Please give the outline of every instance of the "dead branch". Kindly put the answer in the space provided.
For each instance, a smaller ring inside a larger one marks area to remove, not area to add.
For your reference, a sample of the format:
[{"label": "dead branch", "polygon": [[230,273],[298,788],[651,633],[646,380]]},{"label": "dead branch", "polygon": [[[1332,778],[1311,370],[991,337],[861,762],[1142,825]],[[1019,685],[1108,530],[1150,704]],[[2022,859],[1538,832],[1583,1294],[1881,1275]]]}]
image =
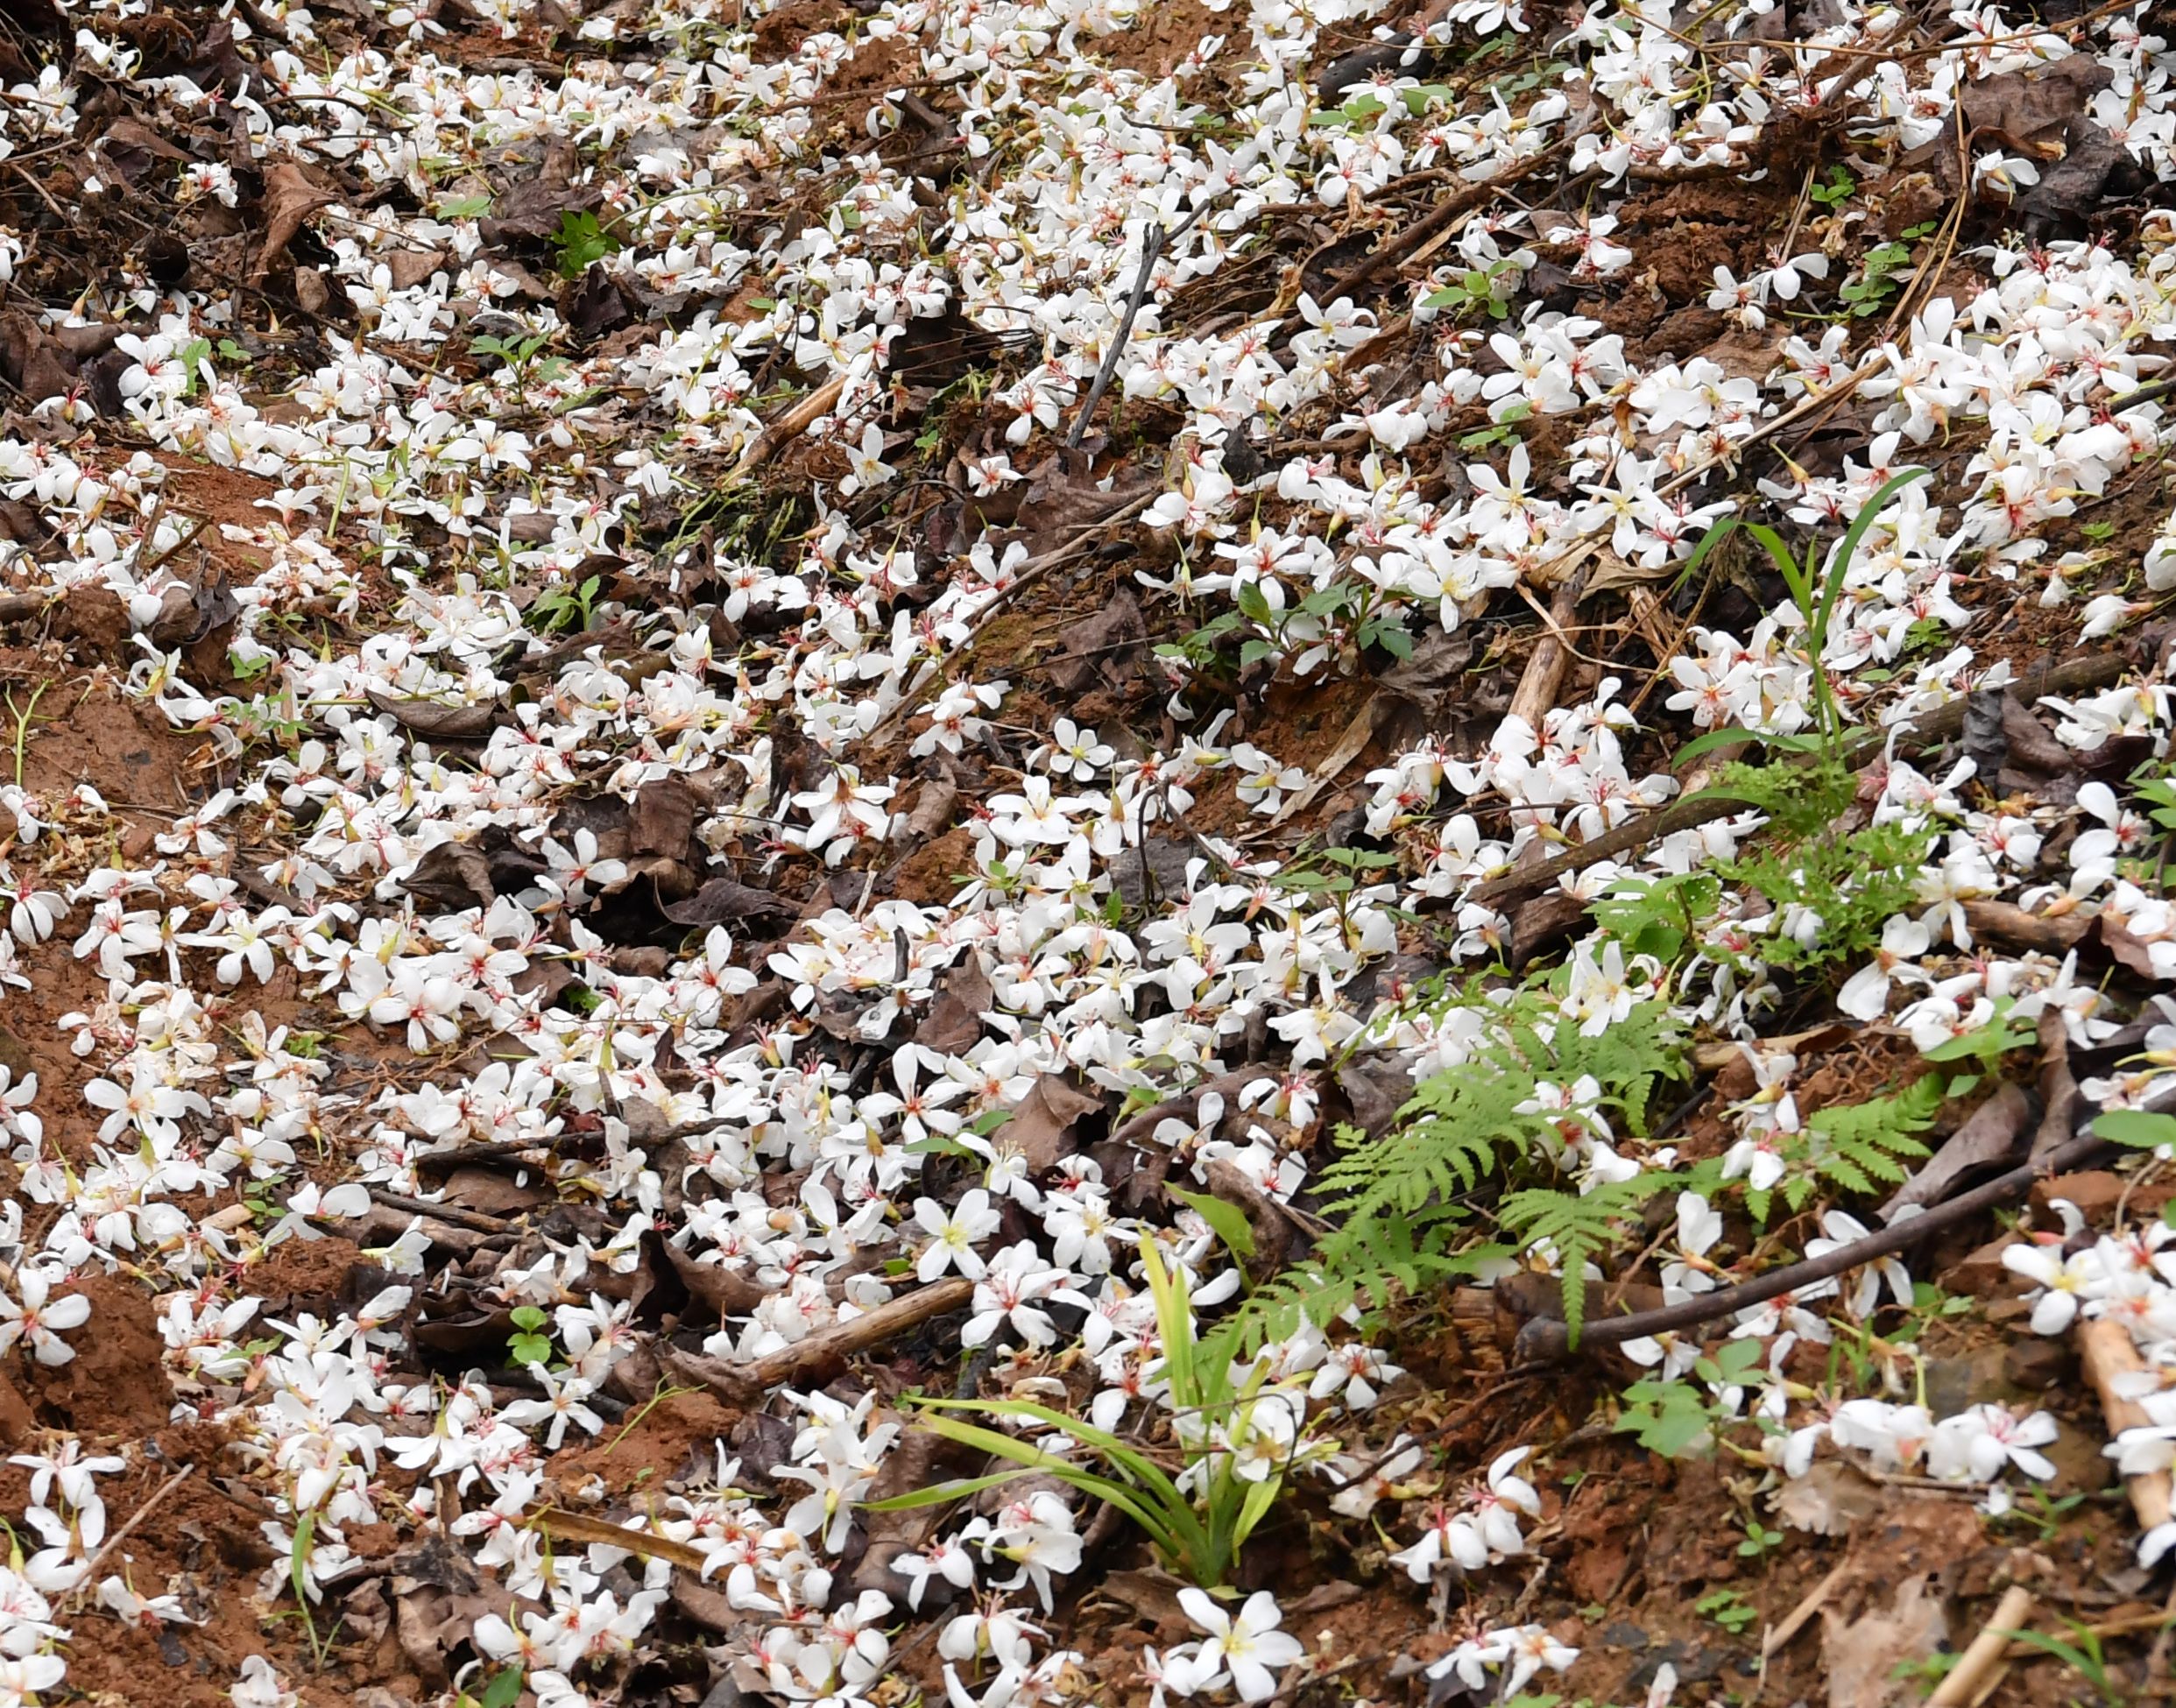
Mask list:
[{"label": "dead branch", "polygon": [[685,1352],[661,1345],[657,1348],[660,1362],[669,1373],[700,1384],[733,1404],[758,1404],[765,1394],[783,1386],[801,1386],[830,1380],[853,1357],[929,1320],[965,1307],[972,1298],[975,1283],[963,1277],[951,1277],[894,1297],[873,1309],[747,1364]]},{"label": "dead branch", "polygon": [[1962,1708],[1975,1699],[1982,1683],[2004,1659],[2013,1635],[2031,1616],[2036,1601],[2032,1592],[2022,1584],[2014,1584],[2007,1590],[1992,1615],[1927,1701],[1926,1708]]},{"label": "dead branch", "polygon": [[[1586,1323],[1577,1350],[1584,1353],[1620,1346],[1627,1341],[1692,1329],[1890,1255],[1989,1209],[2024,1195],[2037,1179],[2065,1171],[2098,1154],[2106,1143],[2088,1133],[2037,1161],[2029,1161],[1916,1217],[1905,1218],[1819,1257],[1782,1267],[1750,1281],[1662,1308]],[[1515,1353],[1522,1362],[1565,1357],[1572,1350],[1565,1323],[1537,1316],[1520,1330]]]}]

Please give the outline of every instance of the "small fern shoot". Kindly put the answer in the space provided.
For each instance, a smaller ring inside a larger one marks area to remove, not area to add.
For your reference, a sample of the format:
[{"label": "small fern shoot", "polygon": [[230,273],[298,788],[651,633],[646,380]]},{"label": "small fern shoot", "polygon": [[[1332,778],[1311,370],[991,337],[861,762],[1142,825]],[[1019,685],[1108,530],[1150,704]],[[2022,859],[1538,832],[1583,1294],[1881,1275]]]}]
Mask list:
[{"label": "small fern shoot", "polygon": [[1775,1191],[1780,1193],[1792,1213],[1801,1210],[1821,1180],[1862,1196],[1903,1183],[1911,1165],[1930,1154],[1929,1147],[1917,1136],[1932,1126],[1946,1099],[1946,1076],[1936,1071],[1923,1076],[1897,1092],[1852,1105],[1826,1106],[1807,1116],[1803,1132],[1782,1149],[1790,1173],[1773,1191],[1748,1191],[1746,1204],[1757,1223],[1766,1224]]}]

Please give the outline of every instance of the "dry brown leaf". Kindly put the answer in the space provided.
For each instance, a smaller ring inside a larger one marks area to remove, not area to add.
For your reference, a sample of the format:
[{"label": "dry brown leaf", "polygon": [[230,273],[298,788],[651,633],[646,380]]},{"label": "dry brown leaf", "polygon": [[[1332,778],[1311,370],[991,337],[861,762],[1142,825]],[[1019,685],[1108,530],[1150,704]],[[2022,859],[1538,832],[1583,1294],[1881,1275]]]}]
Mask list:
[{"label": "dry brown leaf", "polygon": [[1826,1537],[1847,1534],[1856,1521],[1877,1513],[1886,1502],[1883,1487],[1847,1461],[1823,1460],[1812,1466],[1804,1476],[1790,1479],[1776,1495],[1774,1514],[1789,1528]]},{"label": "dry brown leaf", "polygon": [[525,1528],[541,1531],[556,1542],[607,1545],[624,1549],[645,1557],[661,1559],[682,1569],[701,1574],[706,1557],[688,1544],[639,1529],[628,1529],[613,1521],[548,1507],[525,1519]]},{"label": "dry brown leaf", "polygon": [[274,263],[285,255],[288,246],[311,215],[338,199],[313,181],[300,166],[281,160],[267,166],[265,171],[265,187],[263,202],[265,222],[265,234],[252,272],[252,279],[262,280]]},{"label": "dry brown leaf", "polygon": [[1940,1593],[1932,1586],[1930,1574],[1917,1574],[1898,1581],[1888,1603],[1847,1622],[1833,1607],[1823,1607],[1823,1664],[1827,1676],[1829,1708],[1897,1708],[1917,1698],[1918,1688],[1908,1679],[1897,1676],[1897,1668],[1928,1659],[1941,1651],[1949,1635]]},{"label": "dry brown leaf", "polygon": [[971,956],[950,968],[943,976],[929,1013],[915,1032],[915,1041],[924,1048],[947,1054],[963,1054],[983,1036],[982,1015],[994,1006],[994,992],[978,960]]},{"label": "dry brown leaf", "polygon": [[500,710],[495,701],[468,704],[393,696],[372,688],[365,691],[372,706],[393,716],[399,723],[430,741],[478,741],[488,734]]},{"label": "dry brown leaf", "polygon": [[1068,1141],[1077,1124],[1090,1112],[1101,1109],[1101,1100],[1077,1089],[1062,1076],[1044,1073],[1038,1079],[1000,1131],[1001,1142],[1025,1158],[1031,1171],[1041,1172],[1078,1147]]}]

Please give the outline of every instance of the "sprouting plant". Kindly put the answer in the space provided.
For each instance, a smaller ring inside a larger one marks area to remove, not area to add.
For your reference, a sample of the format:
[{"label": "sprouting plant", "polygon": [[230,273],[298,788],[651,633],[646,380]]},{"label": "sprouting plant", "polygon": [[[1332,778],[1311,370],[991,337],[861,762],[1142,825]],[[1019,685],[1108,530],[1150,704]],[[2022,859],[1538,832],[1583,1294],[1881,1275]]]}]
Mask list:
[{"label": "sprouting plant", "polygon": [[565,279],[578,279],[590,265],[618,251],[622,246],[617,237],[602,227],[594,213],[568,210],[562,214],[559,227],[552,236],[557,270]]},{"label": "sprouting plant", "polygon": [[1522,399],[1503,406],[1489,425],[1461,435],[1458,442],[1461,450],[1480,451],[1501,446],[1507,447],[1521,442],[1522,439],[1515,424],[1530,418],[1532,405]]},{"label": "sprouting plant", "polygon": [[1392,853],[1348,847],[1315,849],[1291,860],[1271,881],[1275,887],[1287,893],[1325,898],[1338,914],[1340,935],[1349,942],[1355,934],[1352,911],[1353,894],[1397,866],[1397,857]]},{"label": "sprouting plant", "polygon": [[1363,93],[1351,98],[1339,106],[1315,113],[1310,116],[1309,124],[1318,128],[1341,127],[1356,130],[1372,127],[1375,120],[1387,109],[1386,103],[1375,94]]},{"label": "sprouting plant", "polygon": [[1710,1592],[1695,1602],[1695,1610],[1734,1636],[1743,1633],[1759,1620],[1760,1615],[1757,1608],[1742,1599],[1734,1590],[1724,1589]]},{"label": "sprouting plant", "polygon": [[1726,1341],[1712,1356],[1702,1356],[1692,1368],[1692,1381],[1647,1379],[1626,1388],[1614,1429],[1633,1436],[1641,1447],[1668,1459],[1702,1455],[1712,1448],[1715,1428],[1728,1416],[1720,1399],[1725,1390],[1742,1385],[1757,1374],[1762,1355],[1759,1343],[1749,1340]]},{"label": "sprouting plant", "polygon": [[2134,773],[2130,780],[2136,795],[2145,808],[2145,815],[2165,833],[2176,834],[2176,770],[2163,761],[2151,761]]},{"label": "sprouting plant", "polygon": [[1930,1691],[1949,1674],[1962,1659],[1962,1650],[1949,1650],[1915,1659],[1900,1661],[1892,1667],[1890,1676],[1897,1682],[1921,1685]]},{"label": "sprouting plant", "polygon": [[42,682],[30,693],[26,704],[18,710],[11,688],[6,692],[5,702],[15,724],[13,745],[14,769],[13,773],[15,786],[19,789],[22,786],[28,739],[39,702],[51,683]]},{"label": "sprouting plant", "polygon": [[1825,181],[1812,184],[1807,192],[1811,199],[1824,207],[1833,208],[1856,193],[1858,186],[1851,173],[1840,164],[1832,164],[1827,170]]},{"label": "sprouting plant", "polygon": [[1509,293],[1522,276],[1515,261],[1508,257],[1485,268],[1469,268],[1459,272],[1452,280],[1424,299],[1422,307],[1449,311],[1459,316],[1476,312],[1498,320],[1508,316],[1510,306]]},{"label": "sprouting plant", "polygon": [[2038,1540],[2045,1544],[2058,1540],[2062,1521],[2088,1498],[2082,1492],[2058,1497],[2051,1495],[2045,1488],[2035,1485],[2024,1489],[2007,1512],[1999,1515],[1999,1521],[2013,1521],[2032,1527]]},{"label": "sprouting plant", "polygon": [[1744,1538],[1737,1544],[1736,1552],[1740,1556],[1758,1559],[1781,1548],[1785,1539],[1783,1531],[1766,1528],[1755,1518],[1747,1520]]},{"label": "sprouting plant", "polygon": [[576,585],[559,582],[539,592],[532,607],[532,616],[543,632],[582,632],[590,627],[602,581],[593,575]]},{"label": "sprouting plant", "polygon": [[[1181,1469],[1170,1472],[1151,1452],[1063,1412],[1031,1401],[915,1398],[922,1429],[1008,1463],[1012,1468],[867,1504],[871,1511],[902,1510],[963,1499],[1033,1472],[1046,1475],[1116,1509],[1141,1527],[1170,1570],[1206,1589],[1219,1586],[1231,1576],[1245,1542],[1276,1503],[1287,1468],[1301,1452],[1303,1404],[1297,1394],[1266,1383],[1266,1368],[1258,1364],[1235,1389],[1231,1362],[1197,1340],[1187,1283],[1167,1267],[1152,1239],[1144,1236],[1141,1246],[1144,1272],[1154,1301],[1162,1356],[1155,1373],[1165,1384]],[[1101,1464],[1099,1470],[1001,1431],[947,1415],[954,1410],[1040,1424]],[[1282,1457],[1267,1462],[1258,1450],[1241,1455],[1241,1445],[1281,1443]]]},{"label": "sprouting plant", "polygon": [[490,335],[478,335],[470,341],[470,352],[476,356],[494,358],[509,366],[518,366],[530,358],[548,342],[548,335],[539,333],[526,335],[504,337]]},{"label": "sprouting plant", "polygon": [[1817,718],[1817,730],[1809,735],[1781,736],[1734,729],[1712,731],[1681,748],[1677,762],[1681,766],[1713,747],[1754,738],[1786,752],[1815,752],[1835,749],[1842,738],[1843,720],[1824,663],[1830,625],[1840,592],[1860,544],[1890,500],[1905,487],[1932,472],[1922,466],[1903,469],[1884,482],[1852,519],[1824,571],[1815,541],[1809,540],[1803,560],[1795,557],[1776,528],[1734,514],[1718,519],[1706,531],[1686,563],[1684,578],[1693,576],[1708,554],[1733,533],[1742,530],[1762,547],[1784,581],[1803,623],[1802,654],[1811,667]]},{"label": "sprouting plant", "polygon": [[[178,353],[177,358],[184,372],[183,399],[194,399],[201,386],[211,373],[210,361],[213,347],[209,340],[201,336],[186,342]],[[230,341],[223,341],[223,346],[230,346]]]},{"label": "sprouting plant", "polygon": [[321,1635],[314,1615],[308,1563],[314,1542],[317,1516],[314,1509],[300,1514],[295,1524],[289,1550],[289,1580],[297,1605],[297,1613],[303,1624],[316,1669],[322,1671],[345,1616],[336,1620],[330,1629]]},{"label": "sprouting plant", "polygon": [[1899,239],[1876,245],[1866,251],[1859,274],[1841,284],[1837,293],[1849,316],[1864,318],[1883,311],[1902,288],[1902,275],[1911,258],[1912,245],[1936,229],[1931,223],[1907,228]]},{"label": "sprouting plant", "polygon": [[508,1338],[509,1355],[517,1366],[549,1362],[555,1351],[550,1337],[546,1330],[549,1317],[540,1307],[525,1305],[514,1309],[510,1314],[515,1330]]},{"label": "sprouting plant", "polygon": [[512,1708],[521,1697],[525,1685],[525,1674],[519,1666],[503,1668],[493,1673],[477,1689],[463,1688],[456,1698],[456,1708]]}]

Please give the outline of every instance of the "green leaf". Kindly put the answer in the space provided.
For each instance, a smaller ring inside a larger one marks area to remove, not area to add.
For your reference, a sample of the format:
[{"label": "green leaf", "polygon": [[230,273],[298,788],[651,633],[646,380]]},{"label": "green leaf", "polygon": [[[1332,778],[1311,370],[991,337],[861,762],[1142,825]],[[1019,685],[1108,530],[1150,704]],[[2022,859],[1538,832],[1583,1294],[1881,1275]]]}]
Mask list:
[{"label": "green leaf", "polygon": [[621,246],[618,239],[602,228],[594,214],[569,209],[562,213],[561,222],[552,239],[557,252],[556,269],[568,279],[578,279],[592,264],[618,251]]},{"label": "green leaf", "polygon": [[1971,1057],[1989,1062],[2010,1050],[2033,1044],[2037,1039],[2036,1030],[2010,1020],[2005,1009],[1999,1009],[1995,1018],[1984,1026],[1947,1040],[1921,1052],[1923,1059],[1937,1064]]},{"label": "green leaf", "polygon": [[308,1606],[307,1563],[314,1545],[316,1513],[314,1508],[301,1514],[295,1523],[290,1551],[289,1571],[290,1584],[298,1604],[305,1608]]},{"label": "green leaf", "polygon": [[524,1673],[519,1667],[508,1667],[498,1671],[476,1697],[477,1708],[513,1708],[524,1690]]},{"label": "green leaf", "polygon": [[1233,1533],[1233,1547],[1242,1546],[1273,1507],[1281,1490],[1282,1478],[1274,1475],[1248,1486]]},{"label": "green leaf", "polygon": [[1167,1193],[1197,1210],[1233,1255],[1244,1262],[1254,1254],[1254,1241],[1252,1227],[1245,1213],[1236,1206],[1206,1193],[1197,1193],[1166,1185]]},{"label": "green leaf", "polygon": [[885,1499],[857,1502],[859,1509],[874,1512],[892,1512],[911,1510],[965,1498],[1034,1473],[1029,1466],[1017,1465],[1012,1469],[929,1486]]},{"label": "green leaf", "polygon": [[2165,1145],[2176,1146],[2176,1116],[2138,1110],[2112,1110],[2097,1114],[2089,1125],[2092,1136],[2130,1147],[2152,1150]]}]

